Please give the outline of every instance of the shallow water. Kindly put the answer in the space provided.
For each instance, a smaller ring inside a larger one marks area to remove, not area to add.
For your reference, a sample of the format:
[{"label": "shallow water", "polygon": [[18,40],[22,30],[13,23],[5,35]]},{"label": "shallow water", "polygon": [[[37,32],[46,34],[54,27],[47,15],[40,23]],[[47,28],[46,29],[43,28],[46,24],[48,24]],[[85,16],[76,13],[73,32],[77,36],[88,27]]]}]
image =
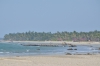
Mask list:
[{"label": "shallow water", "polygon": [[[69,47],[68,45],[64,46],[50,47],[52,46],[25,46],[15,43],[0,43],[0,56],[24,56],[39,55],[56,55],[54,54],[61,55],[65,55],[67,53],[75,54],[78,53],[76,54],[80,53],[78,54],[82,53],[80,54],[89,53],[99,54],[100,52],[100,50],[97,50],[97,47],[99,46],[95,46],[95,45],[91,47],[92,46],[84,45],[78,45],[75,47]],[[69,49],[74,49],[72,50],[67,50]]]}]

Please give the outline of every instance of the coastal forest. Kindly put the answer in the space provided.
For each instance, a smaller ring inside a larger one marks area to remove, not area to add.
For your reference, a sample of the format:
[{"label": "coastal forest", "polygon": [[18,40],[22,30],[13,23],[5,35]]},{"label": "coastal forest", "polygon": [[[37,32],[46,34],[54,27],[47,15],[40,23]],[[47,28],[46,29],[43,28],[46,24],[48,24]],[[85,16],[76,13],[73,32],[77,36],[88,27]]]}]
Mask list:
[{"label": "coastal forest", "polygon": [[4,36],[4,40],[17,41],[72,41],[76,42],[79,41],[77,42],[82,41],[100,41],[100,31],[94,30],[96,31],[84,32],[75,32],[77,31],[69,32],[65,31],[63,32],[59,32],[59,31],[55,33],[47,32],[35,32],[33,31],[31,32],[32,31],[20,33],[11,33],[7,34]]}]

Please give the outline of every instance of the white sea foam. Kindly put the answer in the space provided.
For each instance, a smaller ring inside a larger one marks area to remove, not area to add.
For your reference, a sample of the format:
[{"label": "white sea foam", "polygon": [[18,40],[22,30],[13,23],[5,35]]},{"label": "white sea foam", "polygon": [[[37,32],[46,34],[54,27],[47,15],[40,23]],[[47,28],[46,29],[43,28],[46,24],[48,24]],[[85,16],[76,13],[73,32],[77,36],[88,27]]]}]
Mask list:
[{"label": "white sea foam", "polygon": [[9,52],[0,52],[1,53],[11,53]]},{"label": "white sea foam", "polygon": [[0,52],[0,53],[4,53],[5,52]]},{"label": "white sea foam", "polygon": [[29,52],[31,50],[27,49],[26,51]]}]

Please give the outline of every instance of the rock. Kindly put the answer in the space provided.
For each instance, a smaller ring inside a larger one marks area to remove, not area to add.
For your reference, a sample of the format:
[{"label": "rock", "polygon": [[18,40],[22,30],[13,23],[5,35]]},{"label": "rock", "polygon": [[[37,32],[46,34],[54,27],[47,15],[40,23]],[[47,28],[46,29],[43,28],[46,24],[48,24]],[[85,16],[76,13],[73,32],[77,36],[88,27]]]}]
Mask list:
[{"label": "rock", "polygon": [[66,55],[73,55],[70,53],[66,53]]},{"label": "rock", "polygon": [[69,47],[76,47],[76,45],[69,45]]},{"label": "rock", "polygon": [[15,57],[19,57],[21,56],[17,56]]},{"label": "rock", "polygon": [[90,46],[88,47],[92,47],[94,46]]},{"label": "rock", "polygon": [[100,50],[100,46],[99,48],[95,48],[95,50]]},{"label": "rock", "polygon": [[66,49],[69,50],[74,50],[72,48],[68,48],[70,49]]},{"label": "rock", "polygon": [[78,49],[73,49],[76,50]]},{"label": "rock", "polygon": [[36,50],[41,50],[39,48]]},{"label": "rock", "polygon": [[87,53],[87,55],[91,55],[93,54]]},{"label": "rock", "polygon": [[94,48],[90,49],[93,50],[94,50]]},{"label": "rock", "polygon": [[83,55],[81,54],[73,54],[76,55]]}]

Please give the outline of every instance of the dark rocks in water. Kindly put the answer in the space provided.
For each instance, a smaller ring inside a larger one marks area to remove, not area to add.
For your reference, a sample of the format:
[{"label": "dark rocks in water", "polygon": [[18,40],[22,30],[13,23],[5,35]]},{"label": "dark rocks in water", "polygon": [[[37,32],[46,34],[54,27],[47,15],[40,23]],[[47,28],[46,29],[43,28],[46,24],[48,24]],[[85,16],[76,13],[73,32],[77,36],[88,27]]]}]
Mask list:
[{"label": "dark rocks in water", "polygon": [[93,47],[91,50],[95,50]]},{"label": "dark rocks in water", "polygon": [[87,55],[93,55],[91,53],[87,53]]},{"label": "dark rocks in water", "polygon": [[21,56],[17,56],[15,57],[19,57]]},{"label": "dark rocks in water", "polygon": [[100,53],[99,51],[98,53]]},{"label": "dark rocks in water", "polygon": [[76,45],[74,45],[70,44],[69,47],[76,47]]},{"label": "dark rocks in water", "polygon": [[76,50],[78,49],[73,49]]},{"label": "dark rocks in water", "polygon": [[69,50],[74,50],[72,48],[68,48],[70,49],[66,49]]},{"label": "dark rocks in water", "polygon": [[92,47],[94,46],[90,46],[88,47]]},{"label": "dark rocks in water", "polygon": [[22,44],[20,45],[27,46],[40,46],[35,44],[34,45],[30,44]]},{"label": "dark rocks in water", "polygon": [[73,55],[94,55],[90,53],[83,54],[77,53]]},{"label": "dark rocks in water", "polygon": [[66,49],[69,50],[78,50],[76,49],[68,48],[70,49]]},{"label": "dark rocks in water", "polygon": [[70,53],[66,53],[66,55],[73,55]]},{"label": "dark rocks in water", "polygon": [[58,47],[60,45],[38,45],[41,46],[52,47]]},{"label": "dark rocks in water", "polygon": [[76,55],[83,55],[81,54],[73,54]]},{"label": "dark rocks in water", "polygon": [[98,47],[94,49],[96,50],[100,50],[100,47],[98,48]]},{"label": "dark rocks in water", "polygon": [[39,48],[36,50],[41,50]]},{"label": "dark rocks in water", "polygon": [[55,45],[51,44],[53,45],[49,44],[22,44],[20,45],[27,46],[41,46],[52,47],[57,47],[62,46],[64,45],[59,45],[53,44]]}]

